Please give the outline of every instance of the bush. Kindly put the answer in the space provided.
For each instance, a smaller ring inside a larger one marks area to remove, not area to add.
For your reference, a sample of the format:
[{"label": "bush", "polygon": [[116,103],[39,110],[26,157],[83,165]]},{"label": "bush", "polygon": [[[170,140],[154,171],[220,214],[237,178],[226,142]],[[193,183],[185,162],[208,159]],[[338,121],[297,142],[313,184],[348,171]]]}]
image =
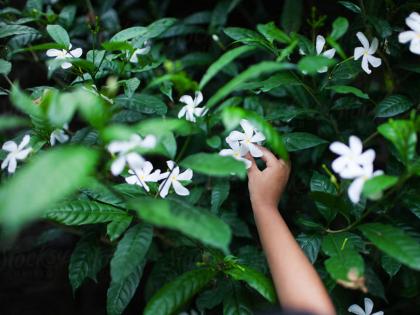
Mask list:
[{"label": "bush", "polygon": [[0,128],[4,142],[0,157],[3,161],[0,194],[0,213],[3,235],[9,237],[39,217],[81,235],[69,262],[69,280],[74,291],[109,265],[110,280],[106,304],[107,314],[122,314],[141,283],[141,295],[132,301],[147,315],[171,314],[193,308],[213,314],[246,314],[277,301],[256,233],[246,191],[246,166],[237,142],[226,139],[232,130],[247,131],[244,140],[259,132],[258,137],[241,144],[257,156],[253,143],[262,141],[280,157],[292,160],[293,173],[280,206],[300,245],[323,278],[340,314],[346,314],[348,306],[368,294],[388,313],[410,312],[420,291],[420,195],[417,135],[420,129],[419,63],[420,5],[415,1],[360,1],[360,5],[349,1],[309,8],[307,2],[286,0],[281,8],[270,3],[222,0],[209,9],[183,14],[178,2],[152,1],[142,7],[133,1],[102,1],[96,6],[43,0],[29,0],[23,8],[11,6],[0,9],[0,38],[4,38],[0,71],[5,78],[0,93],[14,105],[0,115]]}]

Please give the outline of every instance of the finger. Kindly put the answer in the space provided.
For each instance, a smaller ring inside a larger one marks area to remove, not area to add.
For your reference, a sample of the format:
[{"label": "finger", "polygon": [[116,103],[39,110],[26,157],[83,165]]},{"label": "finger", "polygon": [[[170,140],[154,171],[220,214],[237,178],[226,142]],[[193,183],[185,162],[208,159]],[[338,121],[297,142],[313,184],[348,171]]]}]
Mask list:
[{"label": "finger", "polygon": [[263,151],[263,155],[261,158],[266,164],[267,167],[274,166],[279,161],[277,158],[271,151],[264,147],[260,146],[258,146],[261,151]]},{"label": "finger", "polygon": [[245,157],[247,159],[251,161],[251,163],[252,163],[250,168],[248,168],[248,175],[251,176],[254,174],[256,174],[261,171],[257,167],[255,159],[248,153]]}]

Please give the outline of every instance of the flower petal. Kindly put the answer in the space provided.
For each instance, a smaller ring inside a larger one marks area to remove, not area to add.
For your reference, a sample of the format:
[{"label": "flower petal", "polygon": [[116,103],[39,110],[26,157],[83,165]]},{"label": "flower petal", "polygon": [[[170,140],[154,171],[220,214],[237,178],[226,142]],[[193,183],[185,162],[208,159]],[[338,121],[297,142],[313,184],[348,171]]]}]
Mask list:
[{"label": "flower petal", "polygon": [[240,124],[244,131],[245,135],[249,138],[251,138],[255,129],[253,125],[247,120],[246,119],[242,119],[240,122]]},{"label": "flower petal", "polygon": [[379,311],[372,314],[373,315],[384,315],[384,312],[383,311]]},{"label": "flower petal", "polygon": [[208,112],[208,108],[203,107],[201,108],[195,108],[194,111],[194,115],[198,117],[203,117]]},{"label": "flower petal", "polygon": [[252,162],[246,158],[239,158],[238,160],[242,161],[244,162],[247,169],[248,169],[252,166]]},{"label": "flower petal", "polygon": [[2,150],[6,151],[11,152],[18,150],[18,145],[13,141],[7,141],[3,144],[2,149]]},{"label": "flower petal", "polygon": [[373,39],[369,48],[368,51],[369,54],[373,54],[377,51],[378,45],[379,43],[377,38],[376,37],[374,38]]},{"label": "flower petal", "polygon": [[146,176],[145,181],[150,182],[156,182],[160,180],[161,178],[160,170],[155,170],[154,172]]},{"label": "flower petal", "polygon": [[22,150],[15,155],[16,159],[20,160],[24,160],[32,150],[32,148],[29,148]]},{"label": "flower petal", "polygon": [[370,45],[369,46],[369,42],[365,35],[361,32],[357,32],[356,35],[359,40],[362,44],[363,48],[366,50],[368,50]]},{"label": "flower petal", "polygon": [[193,176],[193,171],[190,169],[188,169],[181,173],[182,174],[177,175],[177,180],[191,180]]},{"label": "flower petal", "polygon": [[362,141],[356,136],[353,135],[349,137],[349,147],[350,149],[353,153],[358,155],[362,153],[363,147]]},{"label": "flower petal", "polygon": [[368,74],[372,73],[371,72],[371,71],[368,66],[368,59],[366,55],[365,54],[362,58],[362,61],[361,66],[364,71]]},{"label": "flower petal", "polygon": [[347,155],[351,152],[349,147],[343,143],[339,142],[336,141],[336,142],[331,143],[329,147],[330,151],[339,155]]},{"label": "flower petal", "polygon": [[246,137],[245,134],[235,130],[233,131],[232,131],[226,139],[226,140],[228,143],[234,141],[238,141],[245,140]]},{"label": "flower petal", "polygon": [[405,32],[401,32],[398,37],[400,43],[406,43],[412,40],[416,37],[416,33],[413,31],[403,31]]},{"label": "flower petal", "polygon": [[370,149],[364,152],[356,158],[357,162],[360,164],[366,165],[367,164],[372,164],[375,159],[376,154],[374,150],[372,149]]},{"label": "flower petal", "polygon": [[350,185],[348,189],[348,195],[350,199],[353,203],[358,203],[360,200],[360,196],[362,192],[363,186],[365,181],[362,176],[358,178],[356,178]]},{"label": "flower petal", "polygon": [[263,156],[263,152],[255,145],[253,143],[249,143],[248,146],[248,150],[249,148],[250,154],[254,157],[261,157]]},{"label": "flower petal", "polygon": [[233,156],[234,154],[234,150],[230,149],[222,149],[219,153],[219,155],[224,156]]},{"label": "flower petal", "polygon": [[70,50],[70,55],[75,58],[77,58],[81,57],[81,56],[83,52],[82,48],[77,48],[75,49],[71,51]]},{"label": "flower petal", "polygon": [[153,135],[147,135],[141,142],[140,146],[144,148],[152,148],[156,146],[156,137]]},{"label": "flower petal", "polygon": [[20,150],[24,148],[30,141],[30,135],[25,135],[22,140],[18,147],[18,150]]},{"label": "flower petal", "polygon": [[160,184],[159,189],[159,193],[162,198],[164,198],[168,195],[170,187],[171,187],[172,181],[170,179],[166,179],[165,181]]},{"label": "flower petal", "polygon": [[135,152],[131,152],[126,155],[126,161],[127,161],[130,168],[135,170],[143,167],[145,160],[141,155]]},{"label": "flower petal", "polygon": [[8,173],[14,173],[16,169],[17,165],[17,162],[15,158],[11,158],[9,159],[8,168]]},{"label": "flower petal", "polygon": [[197,106],[203,101],[203,95],[201,91],[197,91],[195,92],[194,105]]},{"label": "flower petal", "polygon": [[184,95],[178,100],[181,102],[186,104],[187,105],[194,106],[194,102],[191,96],[189,95]]},{"label": "flower petal", "polygon": [[362,47],[356,47],[354,50],[354,59],[357,60],[361,57],[362,57],[365,51],[366,50]]},{"label": "flower petal", "polygon": [[266,139],[264,135],[261,132],[257,132],[252,136],[251,141],[256,143],[264,141]]},{"label": "flower petal", "polygon": [[320,55],[324,47],[325,43],[325,38],[321,35],[317,35],[316,40],[316,51],[317,55]]},{"label": "flower petal", "polygon": [[183,196],[189,195],[190,193],[188,189],[183,186],[182,185],[182,184],[175,180],[175,181],[172,182],[172,185],[174,189],[176,194]]},{"label": "flower petal", "polygon": [[123,170],[125,166],[126,162],[124,155],[117,158],[117,159],[112,162],[111,167],[111,173],[115,176],[119,175]]},{"label": "flower petal", "polygon": [[10,160],[10,156],[8,154],[5,159],[3,161],[1,165],[1,169],[3,170],[4,169],[8,166]]},{"label": "flower petal", "polygon": [[420,38],[417,38],[416,36],[416,38],[412,40],[410,46],[409,45],[409,50],[413,53],[420,55]]},{"label": "flower petal", "polygon": [[370,55],[366,57],[368,61],[372,66],[376,68],[380,66],[381,64],[382,63],[380,58]]},{"label": "flower petal", "polygon": [[136,185],[140,185],[140,183],[138,177],[135,175],[131,175],[133,176],[129,176],[125,178],[126,182],[131,185],[138,184]]},{"label": "flower petal", "polygon": [[346,166],[339,174],[341,178],[346,179],[351,179],[363,176],[365,175],[367,171],[356,163],[355,162],[351,162],[346,165]]},{"label": "flower petal", "polygon": [[170,171],[171,170],[175,167],[175,162],[171,160],[168,160],[166,163]]},{"label": "flower petal", "polygon": [[348,158],[345,156],[340,156],[333,161],[331,166],[333,170],[335,173],[339,173],[343,171],[346,166],[348,162]]},{"label": "flower petal", "polygon": [[352,305],[348,308],[348,312],[355,313],[353,314],[360,315],[366,315],[364,311],[359,305],[354,304]]},{"label": "flower petal", "polygon": [[326,50],[323,54],[323,56],[328,57],[326,58],[332,59],[334,56],[336,51],[333,47],[332,49]]},{"label": "flower petal", "polygon": [[55,49],[48,49],[46,53],[47,56],[50,57],[56,57],[61,54],[61,50]]},{"label": "flower petal", "polygon": [[68,62],[64,62],[61,66],[62,69],[67,69],[73,66],[72,65],[72,64]]},{"label": "flower petal", "polygon": [[419,14],[416,12],[412,12],[406,19],[406,23],[411,29],[417,33],[420,33],[420,14]]},{"label": "flower petal", "polygon": [[367,314],[371,314],[374,305],[372,300],[369,298],[364,298],[364,302],[365,312]]},{"label": "flower petal", "polygon": [[147,161],[146,160],[143,164],[142,170],[145,175],[149,175],[152,171],[153,170],[153,166],[151,162]]},{"label": "flower petal", "polygon": [[185,116],[187,109],[187,105],[186,105],[182,107],[178,114],[178,118],[183,118],[181,117]]}]

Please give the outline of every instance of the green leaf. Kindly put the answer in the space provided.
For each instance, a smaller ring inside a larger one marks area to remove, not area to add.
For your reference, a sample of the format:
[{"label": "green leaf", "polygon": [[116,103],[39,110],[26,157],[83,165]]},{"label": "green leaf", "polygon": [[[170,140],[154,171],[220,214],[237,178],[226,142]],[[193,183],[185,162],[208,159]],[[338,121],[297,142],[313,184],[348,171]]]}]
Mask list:
[{"label": "green leaf", "polygon": [[202,90],[205,85],[220,71],[234,60],[245,53],[255,50],[255,47],[249,46],[241,46],[228,51],[221,56],[213,63],[209,66],[206,72],[203,76],[199,84],[199,89]]},{"label": "green leaf", "polygon": [[296,239],[300,246],[311,263],[313,264],[316,262],[321,245],[321,238],[317,235],[308,235],[301,233],[303,234],[298,235]]},{"label": "green leaf", "polygon": [[380,195],[385,190],[395,185],[398,181],[398,177],[394,176],[384,175],[377,175],[379,176],[375,176],[364,183],[363,188],[363,194],[368,197],[373,197]]},{"label": "green leaf", "polygon": [[216,92],[208,101],[206,105],[209,108],[213,107],[225,97],[232,92],[239,86],[243,83],[251,79],[256,78],[263,74],[266,74],[283,70],[293,69],[295,67],[293,65],[286,63],[280,63],[269,61],[264,61],[257,64],[251,66],[231,80]]},{"label": "green leaf", "polygon": [[223,109],[222,117],[223,123],[229,131],[239,125],[241,119],[248,119],[259,131],[263,133],[266,138],[267,143],[269,144],[273,151],[286,161],[289,160],[289,157],[282,138],[280,134],[267,121],[257,114],[253,112],[237,107],[227,107]]},{"label": "green leaf", "polygon": [[306,56],[301,59],[298,63],[298,69],[304,73],[311,74],[315,74],[320,70],[321,70],[326,67],[328,67],[336,63],[335,59],[330,59],[324,56],[321,55],[317,56]]},{"label": "green leaf", "polygon": [[283,29],[288,33],[293,32],[298,32],[300,28],[301,24],[303,9],[303,0],[285,0],[283,7],[280,21]]},{"label": "green leaf", "polygon": [[10,62],[3,59],[0,59],[0,74],[4,75],[8,75],[10,73],[12,66],[12,64]]},{"label": "green leaf", "polygon": [[69,267],[69,277],[70,283],[74,292],[81,286],[87,277],[89,277],[96,282],[96,277],[97,273],[101,270],[105,263],[104,256],[104,251],[96,239],[90,235],[88,236],[81,238],[77,244],[70,258]]},{"label": "green leaf", "polygon": [[252,30],[238,27],[228,27],[223,29],[224,33],[228,36],[236,41],[243,43],[247,45],[251,45],[271,50],[271,48],[270,44],[263,36],[256,32]]},{"label": "green leaf", "polygon": [[285,44],[289,44],[291,41],[290,37],[276,26],[274,22],[268,22],[270,23],[263,24],[259,24],[257,25],[257,29],[266,39],[272,43],[275,40],[281,43]]},{"label": "green leaf", "polygon": [[189,271],[176,278],[176,279],[168,283],[157,292],[151,299],[144,310],[144,315],[170,315],[172,314],[191,299],[196,294],[202,290],[215,276],[217,272],[214,269],[204,268]]},{"label": "green leaf", "polygon": [[369,224],[364,224],[358,227],[364,235],[367,238],[382,251],[403,264],[415,270],[420,270],[420,243],[408,235],[402,230],[393,226],[379,223],[367,223]]},{"label": "green leaf", "polygon": [[347,250],[340,252],[340,255],[329,257],[324,263],[326,269],[333,279],[341,281],[345,283],[348,282],[352,283],[353,282],[357,283],[358,279],[362,278],[364,273],[364,265],[363,258],[356,251]]},{"label": "green leaf", "polygon": [[75,102],[75,98],[74,93],[70,92],[60,93],[55,90],[49,90],[44,95],[44,99],[48,97],[50,99],[48,108],[47,112],[48,118],[51,124],[55,126],[60,128],[65,124],[70,122],[77,108],[77,102]]},{"label": "green leaf", "polygon": [[121,282],[132,273],[136,270],[137,266],[144,260],[150,246],[153,236],[153,228],[148,224],[137,224],[129,229],[124,236],[119,242],[110,264],[112,281]]},{"label": "green leaf", "polygon": [[0,132],[5,130],[17,128],[22,127],[26,127],[30,125],[30,121],[24,118],[17,116],[7,115],[4,115],[0,116]]},{"label": "green leaf", "polygon": [[403,194],[401,199],[404,206],[408,208],[416,217],[420,219],[420,196],[416,190],[408,190],[403,193]]},{"label": "green leaf", "polygon": [[272,281],[261,273],[253,269],[243,265],[236,264],[230,269],[224,270],[224,272],[235,280],[239,281],[243,281],[247,283],[251,287],[261,294],[267,300],[272,303],[276,303],[276,293]]},{"label": "green leaf", "polygon": [[98,156],[96,152],[87,148],[67,146],[59,148],[40,154],[35,157],[12,177],[4,183],[0,189],[0,220],[4,226],[13,230],[18,228],[24,224],[40,216],[44,213],[46,208],[72,193],[87,180],[88,175],[92,173],[98,160]]},{"label": "green leaf", "polygon": [[349,26],[349,23],[347,19],[343,17],[339,17],[333,21],[333,28],[330,36],[335,40],[337,40],[343,36],[347,31]]},{"label": "green leaf", "polygon": [[330,86],[325,88],[328,89],[332,90],[336,93],[341,94],[352,94],[360,98],[365,99],[369,99],[369,95],[363,92],[359,89],[352,86],[338,85],[334,85],[336,86]]},{"label": "green leaf", "polygon": [[194,171],[204,174],[212,176],[229,176],[233,173],[237,175],[242,178],[244,178],[246,174],[246,168],[244,163],[233,158],[229,156],[222,156],[216,153],[197,153],[189,156],[180,162],[180,165],[185,168],[190,168]]},{"label": "green leaf", "polygon": [[365,252],[365,244],[362,238],[354,233],[346,232],[341,232],[339,233],[329,234],[325,236],[322,241],[322,249],[324,253],[330,256],[338,256],[343,251],[349,250],[353,250],[359,252]]},{"label": "green leaf", "polygon": [[67,48],[69,48],[70,44],[70,40],[69,36],[67,32],[62,26],[58,25],[47,25],[46,29],[51,38],[57,43],[66,47]]},{"label": "green leaf", "polygon": [[101,44],[102,48],[108,51],[116,51],[114,50],[123,51],[130,51],[134,50],[134,48],[129,42],[121,41],[123,42],[115,41],[109,41]]},{"label": "green leaf", "polygon": [[33,100],[22,91],[16,83],[12,87],[10,95],[10,99],[13,105],[19,109],[19,110],[28,115],[38,117],[39,119],[43,119],[43,114],[41,111],[40,107],[35,104]]},{"label": "green leaf", "polygon": [[220,210],[219,209],[223,203],[227,198],[229,194],[230,186],[229,181],[227,181],[223,179],[219,179],[214,182],[214,185],[211,194],[211,209],[212,213],[216,213]]},{"label": "green leaf", "polygon": [[140,37],[145,40],[157,37],[167,30],[169,28],[174,25],[177,19],[171,18],[163,18],[152,23],[146,27],[138,26],[128,28],[121,31],[114,35],[109,41],[116,42],[124,42],[133,38]]},{"label": "green leaf", "polygon": [[315,135],[309,133],[303,132],[296,132],[294,133],[285,134],[284,133],[283,138],[286,148],[289,152],[297,151],[317,146],[323,144],[327,143],[327,141]]},{"label": "green leaf", "polygon": [[223,302],[223,315],[254,315],[253,311],[247,306],[248,302],[247,298],[243,293],[240,287],[235,283],[231,283],[231,289],[225,295]]},{"label": "green leaf", "polygon": [[350,1],[338,1],[338,3],[339,3],[349,10],[355,13],[361,13],[361,10],[359,6]]},{"label": "green leaf", "polygon": [[83,200],[75,200],[56,205],[45,211],[45,217],[51,220],[67,225],[82,225],[126,220],[129,215],[124,211],[119,208],[106,204],[93,201]]},{"label": "green leaf", "polygon": [[409,161],[413,160],[416,154],[416,150],[417,136],[415,127],[413,121],[403,120],[396,120],[390,119],[388,122],[381,125],[378,128],[379,133],[381,134],[390,141],[391,141],[397,150],[401,160],[404,164],[408,164]]},{"label": "green leaf", "polygon": [[23,35],[34,34],[39,34],[37,30],[31,27],[22,25],[3,25],[0,29],[0,38],[3,38],[15,35],[20,35],[25,34]]},{"label": "green leaf", "polygon": [[379,103],[376,109],[376,117],[382,117],[382,118],[395,116],[404,112],[410,109],[413,105],[411,101],[406,97],[402,95],[392,95],[387,97]]},{"label": "green leaf", "polygon": [[132,221],[133,217],[129,216],[125,217],[127,218],[111,221],[107,226],[107,234],[109,237],[111,241],[113,241],[119,238],[126,230],[129,226]]},{"label": "green leaf", "polygon": [[400,263],[394,259],[387,255],[383,254],[381,257],[381,264],[383,268],[388,274],[391,278],[395,276],[397,274],[401,267],[401,263]]},{"label": "green leaf", "polygon": [[129,97],[124,95],[118,96],[115,100],[115,105],[126,109],[130,109],[142,113],[147,114],[151,114],[164,115],[167,111],[167,107],[165,103],[159,98],[155,96],[146,94],[140,94],[136,93]]},{"label": "green leaf", "polygon": [[208,211],[203,209],[193,207],[186,203],[176,200],[162,200],[150,198],[142,198],[128,202],[129,205],[136,210],[140,218],[149,223],[159,226],[176,230],[186,235],[199,240],[204,243],[221,249],[227,252],[231,237],[231,232],[228,225]]},{"label": "green leaf", "polygon": [[143,270],[145,263],[144,259],[141,263],[136,266],[135,270],[121,281],[120,282],[116,282],[112,280],[108,289],[107,294],[107,315],[121,315],[131,300],[135,293],[138,286],[143,273]]}]

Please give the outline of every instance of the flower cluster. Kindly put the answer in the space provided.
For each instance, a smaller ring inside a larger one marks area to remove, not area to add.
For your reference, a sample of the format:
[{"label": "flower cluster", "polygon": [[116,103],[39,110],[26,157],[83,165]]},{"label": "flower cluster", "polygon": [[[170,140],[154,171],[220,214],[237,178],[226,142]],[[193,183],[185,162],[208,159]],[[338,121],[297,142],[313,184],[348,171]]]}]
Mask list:
[{"label": "flower cluster", "polygon": [[405,31],[399,34],[399,42],[402,43],[406,43],[410,42],[409,50],[413,53],[420,55],[420,14],[416,12],[412,12],[406,19],[406,24],[412,29],[409,31]]},{"label": "flower cluster", "polygon": [[227,143],[230,147],[230,149],[224,149],[219,152],[220,155],[225,156],[231,156],[236,159],[244,162],[248,169],[251,165],[251,161],[245,158],[248,153],[254,157],[259,157],[263,156],[263,153],[258,146],[261,142],[265,140],[265,136],[254,127],[248,120],[243,119],[239,122],[244,132],[240,132],[235,130],[230,133],[226,140]]},{"label": "flower cluster", "polygon": [[375,151],[372,149],[363,152],[363,145],[360,139],[355,136],[350,136],[349,141],[349,146],[346,145],[340,142],[333,142],[329,147],[331,151],[339,155],[339,157],[334,160],[332,164],[332,169],[344,179],[353,179],[353,180],[348,189],[348,196],[353,203],[358,203],[363,189],[364,183],[371,178],[383,174],[382,170],[373,171],[373,164],[375,157]]},{"label": "flower cluster", "polygon": [[108,146],[108,150],[111,154],[115,154],[116,158],[111,165],[111,171],[114,176],[120,175],[126,166],[129,168],[128,175],[125,179],[128,184],[141,186],[145,191],[149,192],[150,190],[148,183],[161,181],[159,187],[159,194],[163,199],[167,196],[172,186],[176,194],[183,196],[189,195],[189,190],[182,185],[180,181],[192,180],[193,173],[191,168],[181,172],[179,167],[175,165],[175,161],[167,161],[168,171],[163,173],[158,169],[155,170],[151,162],[144,159],[144,157],[134,150],[145,148],[153,148],[156,144],[156,138],[152,135],[148,135],[143,140],[138,134],[133,134],[128,141],[113,141]]}]

